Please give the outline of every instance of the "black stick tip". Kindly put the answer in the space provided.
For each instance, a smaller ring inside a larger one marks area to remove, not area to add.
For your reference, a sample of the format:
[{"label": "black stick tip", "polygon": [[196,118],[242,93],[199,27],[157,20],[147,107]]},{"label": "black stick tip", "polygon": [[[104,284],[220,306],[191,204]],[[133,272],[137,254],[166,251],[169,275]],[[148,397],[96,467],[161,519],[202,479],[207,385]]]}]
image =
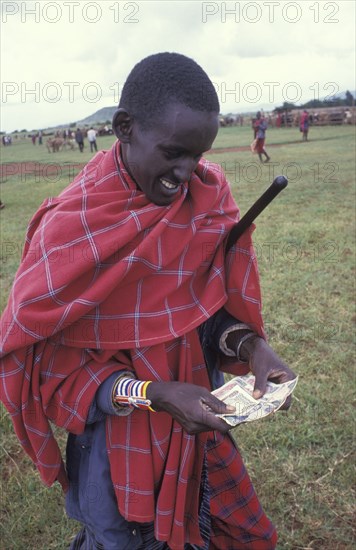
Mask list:
[{"label": "black stick tip", "polygon": [[279,175],[274,179],[273,184],[274,186],[278,186],[281,190],[282,189],[286,187],[288,183],[288,179],[284,176],[283,175]]}]

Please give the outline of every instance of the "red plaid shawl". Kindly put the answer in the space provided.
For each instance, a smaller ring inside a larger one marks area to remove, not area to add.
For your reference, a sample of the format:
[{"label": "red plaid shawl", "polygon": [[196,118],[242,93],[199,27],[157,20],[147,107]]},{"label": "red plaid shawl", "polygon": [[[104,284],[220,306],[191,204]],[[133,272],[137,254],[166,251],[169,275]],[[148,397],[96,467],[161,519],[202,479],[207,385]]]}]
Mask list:
[{"label": "red plaid shawl", "polygon": [[[82,433],[90,405],[100,384],[111,374],[123,368],[134,369],[140,379],[188,381],[210,387],[195,328],[224,304],[227,309],[262,333],[258,276],[250,235],[247,231],[224,261],[224,238],[238,217],[238,211],[220,167],[202,160],[178,199],[166,208],[150,203],[125,171],[117,142],[109,152],[99,152],[60,196],[44,202],[30,223],[21,265],[16,275],[9,301],[2,318],[2,399],[11,415],[19,440],[36,465],[45,483],[49,485],[58,480],[66,488],[66,475],[60,452],[48,419],[74,433]],[[129,521],[155,521],[157,539],[168,540],[172,548],[180,548],[185,539],[197,544],[201,543],[197,519],[199,484],[205,436],[188,436],[169,415],[136,411],[132,416],[107,418],[107,441],[113,481],[120,511]]]}]

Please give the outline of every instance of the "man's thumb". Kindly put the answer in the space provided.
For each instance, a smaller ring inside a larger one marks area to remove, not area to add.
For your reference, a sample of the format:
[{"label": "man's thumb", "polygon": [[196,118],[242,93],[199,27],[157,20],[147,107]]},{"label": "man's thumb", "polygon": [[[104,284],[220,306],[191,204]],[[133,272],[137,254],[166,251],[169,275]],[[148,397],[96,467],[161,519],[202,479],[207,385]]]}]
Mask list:
[{"label": "man's thumb", "polygon": [[266,390],[267,382],[267,381],[264,377],[258,376],[256,375],[253,393],[253,398],[256,399],[260,399],[264,394]]}]

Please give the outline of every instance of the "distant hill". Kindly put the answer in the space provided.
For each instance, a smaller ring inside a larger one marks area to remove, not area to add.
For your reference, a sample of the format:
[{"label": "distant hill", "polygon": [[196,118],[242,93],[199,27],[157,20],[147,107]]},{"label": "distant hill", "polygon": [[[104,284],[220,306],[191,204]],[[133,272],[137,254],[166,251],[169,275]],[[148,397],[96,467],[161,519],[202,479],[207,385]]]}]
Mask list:
[{"label": "distant hill", "polygon": [[117,108],[116,105],[112,107],[106,107],[99,110],[85,118],[76,122],[77,126],[86,125],[95,125],[101,123],[105,123],[110,120],[110,125],[114,114],[114,113]]},{"label": "distant hill", "polygon": [[346,92],[340,92],[332,96],[327,96],[321,100],[317,99],[310,100],[300,107],[304,108],[312,108],[335,107],[355,107],[355,90],[351,93],[348,89]]},{"label": "distant hill", "polygon": [[[291,103],[290,108],[306,108],[321,107],[354,105],[353,101],[356,95],[356,91],[348,92],[340,92],[331,97],[320,99],[322,100],[311,100],[304,104],[298,106]],[[107,123],[107,121],[112,121],[113,115],[117,107],[113,106],[114,107],[106,107],[99,110],[85,118],[76,122],[77,126],[86,125],[96,125],[102,123]],[[250,113],[243,113],[247,115]]]}]

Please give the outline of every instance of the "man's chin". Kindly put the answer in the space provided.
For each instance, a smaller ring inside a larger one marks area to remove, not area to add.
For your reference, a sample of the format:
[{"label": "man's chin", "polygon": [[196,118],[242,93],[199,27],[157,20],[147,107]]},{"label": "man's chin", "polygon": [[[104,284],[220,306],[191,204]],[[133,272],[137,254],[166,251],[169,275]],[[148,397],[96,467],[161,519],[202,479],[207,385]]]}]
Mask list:
[{"label": "man's chin", "polygon": [[165,194],[163,194],[159,196],[153,196],[147,198],[156,205],[159,206],[168,206],[172,204],[180,195],[179,191],[176,192],[171,194],[163,195]]},{"label": "man's chin", "polygon": [[155,205],[165,207],[165,206],[169,206],[174,200],[173,196],[172,198],[152,199],[151,200]]}]

